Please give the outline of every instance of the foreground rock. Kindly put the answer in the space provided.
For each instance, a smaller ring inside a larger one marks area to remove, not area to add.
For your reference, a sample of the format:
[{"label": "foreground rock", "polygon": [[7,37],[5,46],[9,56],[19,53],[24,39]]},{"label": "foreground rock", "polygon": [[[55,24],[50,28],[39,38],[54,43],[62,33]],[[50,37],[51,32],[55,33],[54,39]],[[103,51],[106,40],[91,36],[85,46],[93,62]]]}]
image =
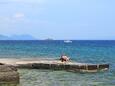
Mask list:
[{"label": "foreground rock", "polygon": [[18,73],[16,68],[12,66],[4,65],[0,65],[0,83],[19,83],[19,73]]}]

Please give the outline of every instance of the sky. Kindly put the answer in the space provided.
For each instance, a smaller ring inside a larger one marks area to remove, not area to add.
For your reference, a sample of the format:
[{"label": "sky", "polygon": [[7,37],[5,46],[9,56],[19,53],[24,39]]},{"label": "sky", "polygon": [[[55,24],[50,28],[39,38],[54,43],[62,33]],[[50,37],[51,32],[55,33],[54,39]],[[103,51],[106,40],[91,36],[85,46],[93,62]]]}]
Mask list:
[{"label": "sky", "polygon": [[115,0],[0,0],[0,34],[9,36],[11,35],[15,35],[28,34],[33,36],[38,39],[44,39],[48,38],[59,39],[66,39],[85,40],[115,40]]}]

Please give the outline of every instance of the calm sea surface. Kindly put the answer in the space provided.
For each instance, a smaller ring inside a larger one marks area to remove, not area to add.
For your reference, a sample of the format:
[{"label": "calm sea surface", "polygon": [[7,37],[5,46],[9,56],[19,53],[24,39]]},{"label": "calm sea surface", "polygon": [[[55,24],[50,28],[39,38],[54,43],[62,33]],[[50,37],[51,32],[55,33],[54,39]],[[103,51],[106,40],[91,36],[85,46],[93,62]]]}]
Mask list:
[{"label": "calm sea surface", "polygon": [[[21,78],[20,84],[17,86],[115,86],[115,41],[74,41],[71,43],[64,43],[64,41],[0,41],[0,58],[48,58],[59,59],[59,56],[64,53],[64,54],[68,55],[71,59],[72,60],[80,62],[95,63],[109,63],[110,65],[110,70],[106,72],[92,73],[75,73],[63,71],[58,71],[44,70],[32,69],[34,70],[27,69],[23,69],[19,70]],[[8,86],[6,85],[0,85],[1,86]],[[10,86],[12,85],[7,85]]]}]

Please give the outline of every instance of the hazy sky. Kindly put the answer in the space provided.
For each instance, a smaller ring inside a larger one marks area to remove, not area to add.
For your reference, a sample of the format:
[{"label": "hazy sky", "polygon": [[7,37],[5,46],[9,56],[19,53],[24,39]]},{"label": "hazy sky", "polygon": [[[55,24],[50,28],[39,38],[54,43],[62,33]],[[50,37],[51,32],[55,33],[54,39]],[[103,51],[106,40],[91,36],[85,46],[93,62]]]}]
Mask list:
[{"label": "hazy sky", "polygon": [[49,38],[60,39],[115,39],[115,0],[0,0],[0,34],[6,35],[23,34],[29,34],[39,39]]}]

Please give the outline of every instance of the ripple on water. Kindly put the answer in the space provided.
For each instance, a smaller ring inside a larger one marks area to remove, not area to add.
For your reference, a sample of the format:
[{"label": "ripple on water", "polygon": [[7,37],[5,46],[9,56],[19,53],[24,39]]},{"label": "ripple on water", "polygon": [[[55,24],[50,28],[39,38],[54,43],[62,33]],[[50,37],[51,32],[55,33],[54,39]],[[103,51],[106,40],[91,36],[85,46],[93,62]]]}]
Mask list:
[{"label": "ripple on water", "polygon": [[110,72],[100,73],[83,73],[85,74],[80,73],[76,73],[61,71],[44,70],[43,70],[32,69],[21,69],[19,70],[21,78],[20,85],[17,86],[39,86],[37,85],[42,86],[115,86],[115,77],[111,74],[108,73]]},{"label": "ripple on water", "polygon": [[13,84],[0,84],[0,86],[39,86],[37,85],[42,86],[115,86],[115,73],[109,71],[107,72],[91,73],[75,73],[63,71],[58,71],[46,70],[30,69],[19,69],[20,77],[20,83],[19,85]]}]

